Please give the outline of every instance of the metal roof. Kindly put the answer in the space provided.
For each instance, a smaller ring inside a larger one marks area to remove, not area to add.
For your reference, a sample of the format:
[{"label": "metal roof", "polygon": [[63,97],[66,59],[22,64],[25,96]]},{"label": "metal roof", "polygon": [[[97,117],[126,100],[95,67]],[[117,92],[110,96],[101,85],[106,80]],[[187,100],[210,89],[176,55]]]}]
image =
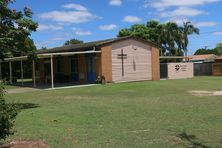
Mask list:
[{"label": "metal roof", "polygon": [[[155,44],[139,38],[128,36],[125,37],[114,38],[112,39],[102,40],[91,42],[76,44],[64,46],[49,49],[45,49],[37,50],[36,53],[39,58],[46,58],[52,56],[59,56],[80,54],[95,53],[100,53],[101,51],[97,49],[108,44],[128,39],[133,39],[142,42],[151,46],[156,47],[158,48],[159,47]],[[0,59],[0,62],[15,61],[27,60],[28,56],[19,56],[21,57],[17,57],[5,58],[4,61],[2,61]]]},{"label": "metal roof", "polygon": [[69,52],[76,51],[84,49],[85,50],[92,50],[92,48],[97,47],[103,46],[107,44],[113,43],[119,41],[127,39],[133,39],[138,40],[145,43],[150,45],[152,46],[159,47],[153,43],[149,42],[145,40],[134,37],[128,36],[125,37],[121,37],[110,39],[95,41],[91,42],[83,43],[76,44],[63,46],[49,49],[45,49],[37,50],[37,54],[48,53],[52,53],[65,52]]}]

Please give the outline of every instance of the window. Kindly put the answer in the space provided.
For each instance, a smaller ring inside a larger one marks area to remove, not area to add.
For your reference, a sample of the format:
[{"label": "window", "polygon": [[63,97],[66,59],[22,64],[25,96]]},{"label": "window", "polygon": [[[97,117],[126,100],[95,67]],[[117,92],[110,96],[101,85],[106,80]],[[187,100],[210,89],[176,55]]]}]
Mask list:
[{"label": "window", "polygon": [[78,58],[76,57],[72,57],[70,61],[71,63],[71,73],[78,73]]},{"label": "window", "polygon": [[57,69],[57,73],[62,73],[63,71],[63,60],[61,59],[57,59],[56,62]]}]

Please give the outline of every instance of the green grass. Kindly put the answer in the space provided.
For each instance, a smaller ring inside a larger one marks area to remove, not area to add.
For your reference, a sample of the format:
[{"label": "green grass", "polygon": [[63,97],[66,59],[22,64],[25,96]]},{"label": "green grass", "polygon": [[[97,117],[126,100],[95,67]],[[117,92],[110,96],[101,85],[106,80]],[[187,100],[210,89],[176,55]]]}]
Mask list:
[{"label": "green grass", "polygon": [[81,88],[76,88],[35,92],[20,94],[7,94],[7,101],[22,104],[24,108],[19,114],[16,120],[15,127],[15,135],[6,140],[19,139],[42,140],[47,142],[52,147],[128,147],[181,147],[194,146],[222,147],[222,96],[208,96],[199,97],[190,95],[187,91],[194,90],[222,90],[222,77],[197,77],[193,79],[179,80],[153,81],[130,83],[103,85]]},{"label": "green grass", "polygon": [[6,84],[2,86],[7,90],[10,89],[18,88],[19,87],[12,85],[8,85]]}]

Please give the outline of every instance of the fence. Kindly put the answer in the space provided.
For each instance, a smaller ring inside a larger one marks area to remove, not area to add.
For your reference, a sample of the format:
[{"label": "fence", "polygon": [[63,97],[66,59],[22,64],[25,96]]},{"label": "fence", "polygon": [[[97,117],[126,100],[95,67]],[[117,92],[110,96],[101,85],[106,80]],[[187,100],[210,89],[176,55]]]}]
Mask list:
[{"label": "fence", "polygon": [[213,75],[216,76],[222,76],[222,63],[214,63],[212,67],[213,67]]},{"label": "fence", "polygon": [[193,67],[193,63],[189,62],[190,63],[168,63],[168,79],[178,79],[193,78],[194,74]]},{"label": "fence", "polygon": [[194,76],[211,76],[212,74],[212,64],[214,63],[194,63]]},{"label": "fence", "polygon": [[161,63],[160,66],[160,78],[163,79],[175,79],[192,78],[194,76],[193,67],[193,63]]},{"label": "fence", "polygon": [[168,67],[167,63],[161,63],[160,66],[160,77],[161,79],[165,79],[168,78]]}]

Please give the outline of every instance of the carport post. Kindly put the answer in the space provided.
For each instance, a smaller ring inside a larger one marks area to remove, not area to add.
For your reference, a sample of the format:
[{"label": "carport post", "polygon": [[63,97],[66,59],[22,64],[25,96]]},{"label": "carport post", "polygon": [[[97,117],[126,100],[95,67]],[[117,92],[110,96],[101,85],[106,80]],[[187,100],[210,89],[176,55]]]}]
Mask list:
[{"label": "carport post", "polygon": [[23,86],[23,61],[21,59],[21,82]]},{"label": "carport post", "polygon": [[12,84],[12,64],[10,60],[9,63],[9,67],[10,79],[10,84]]},{"label": "carport post", "polygon": [[33,67],[32,65],[33,69],[33,86],[36,87],[36,81],[35,68],[35,63],[34,59],[32,63]]},{"label": "carport post", "polygon": [[53,55],[51,55],[51,87],[54,88],[54,78],[53,75],[54,77],[53,68]]}]

